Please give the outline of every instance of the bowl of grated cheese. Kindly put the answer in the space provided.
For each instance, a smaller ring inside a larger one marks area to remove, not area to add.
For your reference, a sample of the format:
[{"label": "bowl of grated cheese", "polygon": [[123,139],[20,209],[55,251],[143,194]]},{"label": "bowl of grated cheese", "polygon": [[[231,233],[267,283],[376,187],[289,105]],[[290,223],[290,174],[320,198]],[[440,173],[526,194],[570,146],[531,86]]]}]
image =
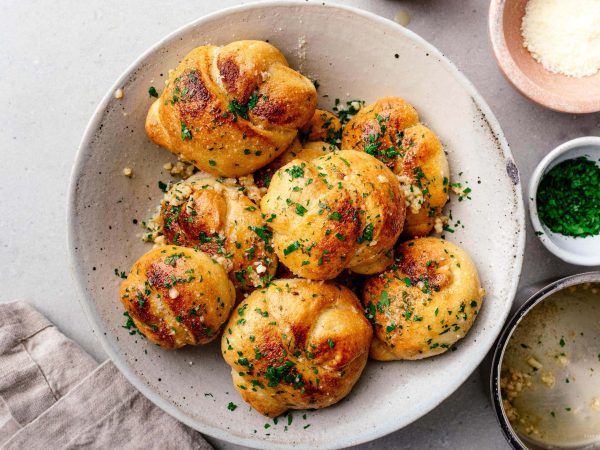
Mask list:
[{"label": "bowl of grated cheese", "polygon": [[489,29],[492,46],[499,66],[505,76],[521,94],[538,104],[557,111],[572,113],[591,113],[600,111],[600,2],[596,0],[579,0],[575,8],[571,0],[493,0],[490,5]]}]

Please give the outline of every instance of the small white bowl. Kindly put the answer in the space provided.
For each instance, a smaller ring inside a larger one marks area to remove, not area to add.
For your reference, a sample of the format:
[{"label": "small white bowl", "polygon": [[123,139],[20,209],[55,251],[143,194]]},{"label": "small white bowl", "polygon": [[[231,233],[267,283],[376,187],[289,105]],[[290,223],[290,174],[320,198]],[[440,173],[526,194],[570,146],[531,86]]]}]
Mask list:
[{"label": "small white bowl", "polygon": [[574,237],[566,236],[553,232],[541,222],[538,216],[536,195],[539,183],[544,174],[561,162],[582,156],[586,156],[600,165],[600,137],[594,136],[588,136],[571,140],[562,144],[549,153],[538,165],[532,175],[529,186],[529,206],[530,218],[535,232],[546,248],[558,257],[569,263],[584,266],[593,266],[600,265],[600,235],[584,237]]}]

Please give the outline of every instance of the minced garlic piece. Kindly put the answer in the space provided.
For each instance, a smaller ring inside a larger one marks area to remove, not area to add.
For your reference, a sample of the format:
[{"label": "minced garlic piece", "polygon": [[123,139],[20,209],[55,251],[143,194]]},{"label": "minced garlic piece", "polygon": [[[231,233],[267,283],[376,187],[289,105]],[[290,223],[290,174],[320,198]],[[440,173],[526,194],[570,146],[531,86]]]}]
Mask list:
[{"label": "minced garlic piece", "polygon": [[421,189],[417,186],[412,184],[409,176],[403,175],[396,176],[405,195],[406,207],[409,208],[412,214],[417,214],[420,210],[424,201],[424,197]]},{"label": "minced garlic piece", "polygon": [[114,92],[114,98],[117,99],[122,99],[124,97],[124,93],[123,89],[119,88]]},{"label": "minced garlic piece", "polygon": [[161,234],[155,237],[153,243],[154,241],[154,245],[153,248],[157,248],[166,245],[166,243],[165,236]]},{"label": "minced garlic piece", "polygon": [[549,373],[545,373],[541,375],[541,381],[548,387],[553,387],[555,383],[555,378],[553,374]]},{"label": "minced garlic piece", "polygon": [[123,175],[130,178],[133,176],[133,172],[132,168],[128,167],[125,167],[123,170]]},{"label": "minced garlic piece", "polygon": [[163,200],[173,206],[178,206],[184,203],[192,193],[192,188],[188,183],[184,182],[180,182],[175,185],[168,190],[165,194]]},{"label": "minced garlic piece", "polygon": [[507,399],[511,401],[519,395],[524,388],[531,386],[531,379],[530,375],[520,371],[510,368],[507,374],[501,377],[500,384],[502,390],[505,394]]},{"label": "minced garlic piece", "polygon": [[196,167],[192,164],[186,161],[180,160],[174,164],[169,162],[163,165],[163,169],[169,172],[173,176],[181,178],[186,179],[192,176],[196,171]]},{"label": "minced garlic piece", "polygon": [[350,105],[353,109],[357,111],[361,109],[362,107],[362,103],[358,101],[352,101]]},{"label": "minced garlic piece", "polygon": [[439,215],[441,216],[436,216],[434,220],[434,229],[435,233],[440,234],[444,231],[443,229],[444,225],[448,224],[449,219],[447,216]]},{"label": "minced garlic piece", "polygon": [[564,366],[568,365],[569,361],[567,357],[563,354],[560,354],[555,357],[556,361],[559,365],[564,367]]},{"label": "minced garlic piece", "polygon": [[536,359],[532,356],[533,357],[528,358],[527,363],[532,367],[535,369],[539,370],[543,368],[543,365]]}]

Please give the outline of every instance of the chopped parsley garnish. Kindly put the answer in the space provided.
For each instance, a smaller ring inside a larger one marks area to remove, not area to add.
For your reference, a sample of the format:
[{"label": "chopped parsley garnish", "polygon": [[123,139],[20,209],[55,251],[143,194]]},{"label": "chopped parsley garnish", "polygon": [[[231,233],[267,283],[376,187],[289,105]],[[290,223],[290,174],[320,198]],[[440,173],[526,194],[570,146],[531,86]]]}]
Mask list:
[{"label": "chopped parsley garnish", "polygon": [[158,186],[161,191],[166,193],[168,189],[168,185],[165,183],[161,181],[158,181]]},{"label": "chopped parsley garnish", "polygon": [[247,109],[250,110],[254,108],[257,104],[259,99],[259,96],[256,94],[252,94],[249,98],[247,105]]},{"label": "chopped parsley garnish", "polygon": [[155,87],[154,86],[150,86],[148,90],[148,92],[149,96],[153,97],[158,98],[158,93]]},{"label": "chopped parsley garnish", "polygon": [[126,318],[126,322],[122,327],[128,330],[130,335],[133,335],[138,334],[143,336],[143,334],[137,327],[135,323],[128,312],[124,312],[124,314],[123,314]]},{"label": "chopped parsley garnish", "polygon": [[365,102],[362,100],[352,100],[346,101],[346,106],[340,106],[342,102],[338,99],[335,99],[335,105],[333,108],[334,113],[337,115],[342,125],[344,125],[364,106]]},{"label": "chopped parsley garnish", "polygon": [[266,226],[261,227],[249,226],[248,225],[248,229],[255,232],[264,242],[268,243],[269,241],[272,237],[272,232],[266,228]]},{"label": "chopped parsley garnish", "polygon": [[284,255],[286,256],[293,252],[297,250],[301,247],[301,245],[297,240],[286,247],[283,251]]},{"label": "chopped parsley garnish", "polygon": [[237,120],[237,116],[239,116],[247,120],[248,118],[248,110],[247,106],[243,105],[242,105],[235,99],[229,103],[227,110],[234,115],[234,120]]},{"label": "chopped parsley garnish", "polygon": [[280,382],[290,383],[294,383],[294,387],[299,388],[303,386],[303,382],[301,380],[301,376],[292,374],[291,371],[295,364],[291,361],[287,360],[284,364],[278,367],[275,367],[271,365],[268,366],[264,374],[265,377],[268,381],[268,387],[274,387],[278,386]]},{"label": "chopped parsley garnish", "polygon": [[361,235],[361,236],[358,237],[357,241],[359,244],[366,241],[371,242],[373,238],[373,232],[374,228],[372,223],[369,223],[369,224],[365,226]]},{"label": "chopped parsley garnish", "polygon": [[304,167],[295,165],[291,167],[284,170],[290,175],[292,179],[298,178],[302,178],[304,175]]},{"label": "chopped parsley garnish", "polygon": [[295,207],[295,211],[297,215],[303,216],[307,211],[307,209],[305,207],[298,203],[296,203]]},{"label": "chopped parsley garnish", "polygon": [[237,405],[232,402],[230,402],[227,407],[228,410],[230,411],[234,411],[237,407]]},{"label": "chopped parsley garnish", "polygon": [[385,309],[383,309],[387,307],[390,305],[388,292],[384,290],[384,291],[381,292],[380,299],[377,304],[377,310],[381,313],[383,313]]},{"label": "chopped parsley garnish", "polygon": [[123,271],[119,271],[119,269],[115,268],[114,271],[115,275],[120,278],[125,279],[127,278],[127,274]]},{"label": "chopped parsley garnish", "polygon": [[577,158],[564,161],[556,165],[543,176],[537,190],[537,210],[540,220],[552,231],[566,236],[581,237],[592,236],[600,234],[600,168],[597,163],[583,156]]},{"label": "chopped parsley garnish", "polygon": [[165,264],[175,268],[177,260],[185,256],[183,252],[180,253],[174,254],[167,256],[164,260]]},{"label": "chopped parsley garnish", "polygon": [[188,127],[187,126],[182,120],[181,122],[181,138],[183,141],[192,139],[192,134]]},{"label": "chopped parsley garnish", "polygon": [[339,212],[335,211],[333,212],[331,212],[328,217],[329,217],[329,219],[338,221],[341,220],[342,216]]}]

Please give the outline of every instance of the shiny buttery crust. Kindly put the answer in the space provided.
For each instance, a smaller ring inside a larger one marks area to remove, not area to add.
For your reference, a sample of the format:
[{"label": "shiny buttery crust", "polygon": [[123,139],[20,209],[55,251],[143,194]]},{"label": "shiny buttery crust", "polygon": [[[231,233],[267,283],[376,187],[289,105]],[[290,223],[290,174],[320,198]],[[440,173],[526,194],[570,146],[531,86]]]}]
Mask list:
[{"label": "shiny buttery crust", "polygon": [[209,256],[204,253],[188,248],[176,246],[163,246],[149,251],[137,260],[127,278],[120,285],[120,299],[127,312],[139,330],[152,342],[166,349],[174,349],[189,345],[205,344],[215,339],[221,327],[226,321],[235,302],[235,291],[223,268]]},{"label": "shiny buttery crust", "polygon": [[187,55],[169,77],[169,81],[161,95],[151,106],[146,119],[146,131],[152,141],[209,173],[231,177],[246,175],[267,164],[284,151],[296,137],[298,130],[310,120],[316,108],[316,91],[311,81],[289,67],[285,58],[276,48],[266,42],[246,40],[234,42],[223,47],[208,45],[196,48]]},{"label": "shiny buttery crust", "polygon": [[374,337],[370,352],[372,359],[384,361],[405,359],[410,360],[421,359],[442,353],[467,334],[479,312],[484,294],[476,268],[467,253],[456,245],[437,237],[427,237],[404,242],[397,249],[397,266],[369,279],[364,286],[362,300],[367,316],[374,325]]},{"label": "shiny buttery crust", "polygon": [[271,245],[271,232],[257,205],[240,190],[241,186],[220,181],[213,176],[203,173],[176,184],[170,189],[161,205],[161,221],[166,243],[196,248],[210,255],[222,264],[236,288],[245,291],[264,286],[272,279],[277,267],[277,258]]},{"label": "shiny buttery crust", "polygon": [[338,402],[348,394],[360,376],[366,364],[372,335],[372,328],[364,316],[358,299],[350,290],[340,285],[299,279],[284,279],[276,281],[266,289],[254,291],[233,313],[222,336],[221,347],[224,358],[232,369],[233,383],[242,398],[260,413],[274,418],[290,409],[323,408]]},{"label": "shiny buttery crust", "polygon": [[428,128],[420,123],[416,110],[406,101],[398,97],[385,97],[363,108],[349,121],[344,129],[342,140],[342,149],[352,149],[365,151],[375,156],[383,162],[397,175],[406,195],[408,209],[403,233],[404,237],[425,236],[431,232],[435,222],[435,217],[441,215],[442,210],[448,199],[449,166],[443,148],[436,135]]},{"label": "shiny buttery crust", "polygon": [[332,153],[310,161],[294,160],[280,169],[274,174],[266,195],[261,199],[261,210],[266,216],[274,217],[270,225],[273,230],[273,244],[280,261],[298,276],[310,279],[333,279],[346,268],[358,273],[371,274],[381,272],[392,260],[392,249],[401,232],[405,217],[405,201],[397,179],[380,161],[365,153],[350,150]]}]

